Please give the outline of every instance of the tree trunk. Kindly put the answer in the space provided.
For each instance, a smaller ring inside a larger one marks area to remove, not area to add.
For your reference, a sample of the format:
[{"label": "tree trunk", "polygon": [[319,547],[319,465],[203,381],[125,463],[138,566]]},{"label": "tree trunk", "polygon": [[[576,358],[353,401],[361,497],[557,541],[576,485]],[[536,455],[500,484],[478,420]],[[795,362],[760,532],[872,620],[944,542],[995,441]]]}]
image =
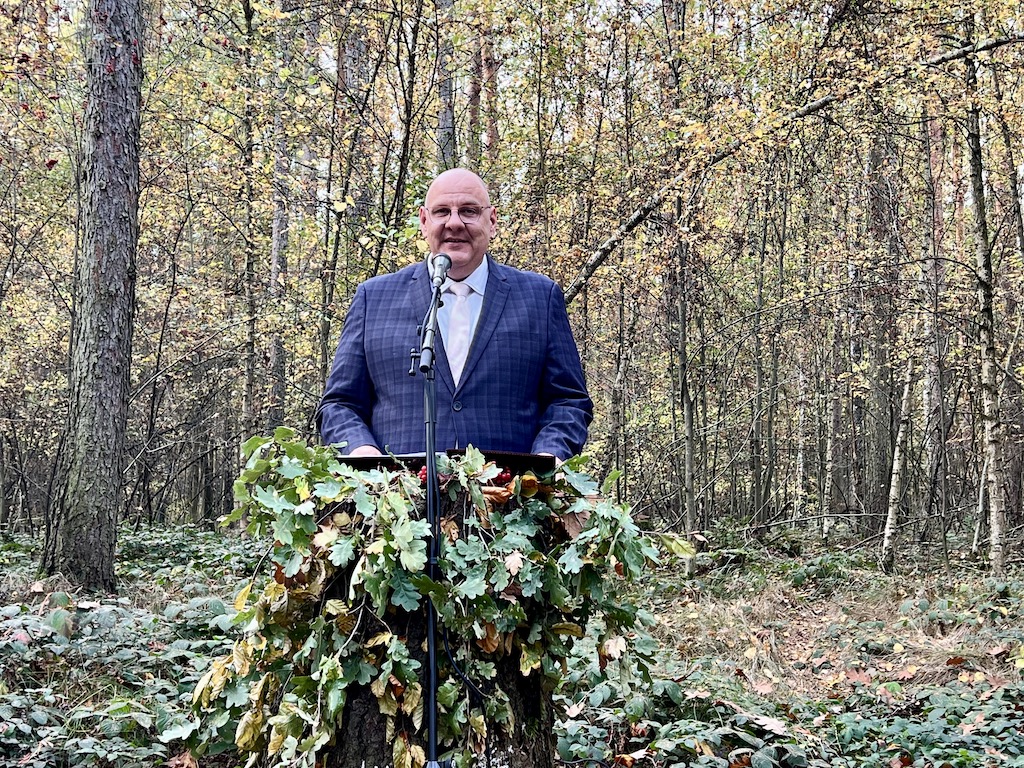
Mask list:
[{"label": "tree trunk", "polygon": [[[418,121],[417,82],[419,75],[419,36],[424,15],[424,0],[415,0],[415,4],[406,14],[404,5],[395,4],[396,11],[401,8],[399,16],[401,20],[396,29],[395,70],[398,79],[400,96],[399,113],[400,117],[397,164],[393,184],[394,191],[389,208],[385,212],[384,221],[395,230],[401,230],[404,224],[406,191],[413,157],[413,140]],[[371,276],[379,272],[387,241],[381,237],[376,245]]]},{"label": "tree trunk", "polygon": [[254,11],[250,0],[242,0],[245,36],[243,60],[244,113],[242,123],[242,158],[244,215],[241,229],[244,240],[244,290],[245,305],[244,384],[241,427],[243,435],[251,435],[256,429],[257,412],[256,391],[256,357],[257,313],[256,260],[254,199],[255,147],[254,124],[255,117],[254,94],[256,90],[252,49],[255,42],[255,36],[253,27]]},{"label": "tree trunk", "polygon": [[999,109],[996,116],[1004,149],[1009,196],[1008,201],[1014,227],[1017,255],[1024,261],[1024,212],[1022,208],[1017,159],[1015,153],[1012,132],[1003,110],[1004,106],[1003,97],[997,69],[993,68],[992,72],[993,90]]},{"label": "tree trunk", "polygon": [[697,519],[695,486],[696,442],[693,398],[690,391],[689,341],[688,337],[689,291],[690,276],[689,269],[689,241],[681,240],[678,247],[680,264],[679,330],[678,349],[680,398],[683,411],[683,425],[684,459],[683,486],[685,519],[685,531],[688,535],[697,531]]},{"label": "tree trunk", "polygon": [[[483,71],[483,83],[486,107],[486,128],[485,157],[488,166],[494,166],[498,159],[498,137],[497,116],[498,112],[497,97],[497,64],[494,53],[494,45],[492,39],[492,30],[487,26],[481,29],[481,55]],[[493,184],[491,190],[493,196],[496,190]]]},{"label": "tree trunk", "polygon": [[977,496],[975,508],[975,523],[970,555],[974,558],[981,558],[981,544],[987,528],[986,521],[986,514],[988,463],[988,456],[985,454],[979,476]]},{"label": "tree trunk", "polygon": [[991,568],[995,575],[1002,575],[1005,569],[1004,535],[1005,517],[1004,474],[1003,469],[1004,449],[1000,415],[998,373],[999,362],[996,352],[994,310],[995,281],[992,259],[992,246],[989,238],[984,181],[984,170],[980,129],[980,107],[977,100],[976,60],[966,60],[966,76],[967,94],[971,100],[968,113],[966,136],[973,208],[978,306],[978,342],[980,362],[980,387],[982,396],[985,457],[989,468],[982,482],[987,482],[989,506],[989,555]]},{"label": "tree trunk", "polygon": [[620,278],[619,285],[618,318],[618,340],[616,352],[616,366],[611,395],[611,434],[609,458],[613,464],[607,469],[619,469],[623,474],[616,480],[616,503],[621,503],[626,494],[625,477],[629,470],[629,453],[626,446],[627,419],[626,414],[626,385],[629,351],[626,340],[625,301],[625,281]]},{"label": "tree trunk", "polygon": [[[677,243],[679,267],[678,288],[678,340],[677,354],[679,373],[679,396],[683,413],[683,482],[682,486],[684,523],[684,533],[688,536],[694,535],[698,529],[695,486],[696,445],[694,407],[694,401],[690,389],[689,328],[689,302],[690,268],[689,264],[690,242],[684,237]],[[684,573],[689,577],[695,574],[696,559],[686,555],[683,559]],[[681,206],[677,203],[677,223],[680,223]]]},{"label": "tree trunk", "polygon": [[[485,755],[479,755],[476,765],[492,768],[555,768],[554,711],[551,694],[539,669],[523,676],[517,654],[508,654],[495,659],[495,677],[470,695],[470,707],[475,709],[484,707],[478,694],[489,695],[495,685],[508,696],[514,724],[508,733],[491,722],[486,722]],[[368,685],[351,687],[345,704],[344,717],[333,747],[327,753],[323,768],[390,768],[394,766],[393,743],[401,738],[426,750],[427,717],[424,713],[422,729],[418,729],[410,717],[401,713],[395,714],[395,739],[386,739],[387,720],[380,710],[380,701]],[[392,606],[383,618],[386,628],[403,638],[412,658],[419,662],[419,677],[425,688],[428,660],[426,647],[427,619],[424,608],[410,612]],[[460,643],[475,643],[475,638],[445,637],[440,626],[436,649],[440,681],[451,675],[451,657],[459,658]],[[442,499],[441,519],[460,519],[465,499]],[[439,757],[443,757],[447,747],[439,744]],[[336,584],[347,584],[349,579],[338,579]]]},{"label": "tree trunk", "polygon": [[904,475],[914,379],[914,361],[912,356],[907,362],[900,408],[898,427],[893,454],[888,496],[887,512],[883,535],[881,558],[881,567],[884,573],[891,573],[895,562],[895,539],[903,496]]},{"label": "tree trunk", "polygon": [[8,501],[6,467],[7,440],[0,436],[0,533],[6,532],[9,526],[10,506]]},{"label": "tree trunk", "polygon": [[942,535],[944,554],[946,551],[946,514],[948,469],[946,455],[946,436],[948,429],[945,401],[945,383],[943,379],[943,359],[947,345],[946,334],[940,321],[940,303],[945,281],[945,261],[939,258],[938,246],[941,235],[941,215],[933,170],[933,121],[925,107],[921,116],[922,174],[924,182],[924,213],[921,230],[921,258],[922,266],[919,288],[922,306],[923,338],[921,405],[920,412],[922,420],[922,451],[925,473],[925,497],[922,512],[925,519],[929,520],[937,515]]},{"label": "tree trunk", "polygon": [[451,60],[453,52],[453,44],[445,29],[452,9],[453,0],[438,0],[436,10],[439,22],[437,32],[438,55],[437,59],[439,108],[437,133],[438,149],[438,163],[441,170],[453,169],[456,164],[456,138],[454,108],[454,93],[451,69]]},{"label": "tree trunk", "polygon": [[[839,503],[838,470],[842,406],[839,385],[836,381],[831,387],[828,398],[828,420],[826,427],[825,467],[821,505],[822,520],[821,525],[821,533],[823,540],[828,541],[836,522]],[[839,326],[835,326],[837,335]]]},{"label": "tree trunk", "polygon": [[49,574],[60,573],[89,590],[111,591],[115,588],[114,559],[118,513],[122,502],[124,455],[135,301],[136,253],[138,238],[139,164],[142,66],[142,9],[138,0],[91,0],[82,22],[87,43],[87,76],[88,98],[85,113],[83,157],[83,246],[75,271],[75,304],[70,351],[69,408],[64,445],[59,457],[55,491],[48,511],[42,569]]},{"label": "tree trunk", "polygon": [[[528,678],[522,675],[517,661],[508,656],[497,661],[494,682],[508,695],[515,718],[515,731],[511,734],[500,733],[492,722],[488,724],[490,760],[482,758],[477,765],[489,765],[493,768],[553,768],[555,752],[554,729],[554,711],[549,693],[543,690],[541,675],[535,670]],[[380,713],[380,702],[367,685],[352,690],[346,703],[344,722],[325,763],[325,768],[389,768],[394,765],[393,743],[385,739],[386,717]],[[422,613],[408,614],[396,609],[396,617],[388,616],[388,624],[398,630],[404,626],[403,636],[413,658],[421,663],[422,678],[426,676],[425,619]],[[398,715],[396,726],[397,738],[403,738],[426,749],[424,734],[418,734],[406,716]],[[443,639],[439,638],[438,657],[443,673],[449,663],[446,657]],[[482,702],[473,700],[473,707],[482,706]],[[443,754],[446,748],[441,744],[438,754]]]},{"label": "tree trunk", "polygon": [[843,362],[843,353],[844,345],[841,331],[844,327],[842,303],[837,300],[833,313],[831,354],[830,355],[831,377],[829,388],[826,430],[825,465],[821,505],[822,522],[821,531],[823,540],[828,540],[837,521],[840,504],[840,466],[842,447],[842,420],[843,410],[841,377],[844,371]]},{"label": "tree trunk", "polygon": [[[753,525],[758,526],[765,522],[765,505],[763,480],[764,418],[765,411],[764,400],[764,373],[762,331],[762,322],[763,318],[766,247],[768,223],[767,212],[763,212],[759,232],[751,232],[751,241],[755,243],[757,268],[756,277],[756,302],[753,327],[753,339],[754,393],[751,403],[750,451],[750,518]],[[757,202],[750,205],[754,212],[752,218],[756,216]]]},{"label": "tree trunk", "polygon": [[[282,328],[287,268],[287,253],[290,221],[288,205],[289,145],[281,111],[277,110],[273,121],[275,140],[272,190],[273,198],[273,209],[271,231],[270,276],[267,295],[274,321],[270,334],[269,355],[269,387],[266,418],[266,428],[270,431],[285,423],[287,356]],[[292,52],[294,29],[291,25],[285,25],[277,35],[278,46],[281,51],[284,71],[290,69],[293,59]],[[278,91],[279,98],[282,102],[288,98],[289,90],[287,82],[281,82]]]},{"label": "tree trunk", "polygon": [[481,136],[481,99],[483,88],[483,34],[482,27],[477,32],[474,44],[473,56],[471,68],[468,98],[468,123],[466,135],[467,159],[467,167],[474,169],[480,168],[482,147]]}]

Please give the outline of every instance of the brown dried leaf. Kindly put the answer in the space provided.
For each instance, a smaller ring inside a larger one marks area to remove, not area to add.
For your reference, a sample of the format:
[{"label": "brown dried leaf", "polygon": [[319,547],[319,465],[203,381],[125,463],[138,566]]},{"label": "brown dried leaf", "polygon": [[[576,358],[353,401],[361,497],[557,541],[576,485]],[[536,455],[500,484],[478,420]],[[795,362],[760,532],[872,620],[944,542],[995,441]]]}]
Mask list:
[{"label": "brown dried leaf", "polygon": [[232,664],[237,674],[241,676],[245,676],[249,674],[252,662],[252,652],[247,640],[236,641],[232,649]]},{"label": "brown dried leaf", "polygon": [[404,683],[393,674],[389,676],[389,682],[396,700],[402,698],[403,695],[406,689]]},{"label": "brown dried leaf", "polygon": [[445,518],[440,522],[440,526],[442,537],[446,538],[449,542],[455,542],[460,538],[459,525],[457,521],[452,518]]},{"label": "brown dried leaf", "polygon": [[496,626],[492,623],[488,622],[485,626],[485,636],[476,640],[476,644],[486,653],[493,653],[500,647],[500,641]]},{"label": "brown dried leaf", "polygon": [[418,683],[413,683],[405,689],[402,699],[401,709],[405,714],[414,715],[418,709],[422,718],[423,705],[422,686]]},{"label": "brown dried leaf", "polygon": [[166,764],[166,768],[199,768],[199,764],[195,758],[190,752],[186,751],[170,758]]},{"label": "brown dried leaf", "polygon": [[855,669],[847,669],[844,674],[846,679],[853,683],[860,683],[866,685],[870,684],[872,681],[870,674],[863,670]]},{"label": "brown dried leaf", "polygon": [[919,669],[918,665],[911,665],[895,673],[894,678],[898,680],[906,681],[914,678]]},{"label": "brown dried leaf", "polygon": [[394,768],[412,768],[412,757],[407,740],[407,736],[403,733],[400,738],[395,740],[393,746],[393,760]]},{"label": "brown dried leaf", "polygon": [[513,495],[506,487],[485,486],[481,489],[486,501],[493,505],[501,505],[507,503]]},{"label": "brown dried leaf", "polygon": [[263,715],[262,710],[247,710],[237,724],[235,735],[235,744],[241,751],[254,752],[259,748],[263,725]]},{"label": "brown dried leaf", "polygon": [[572,540],[578,537],[585,527],[591,513],[590,509],[586,509],[579,512],[563,514],[558,518],[566,532],[567,536]]}]

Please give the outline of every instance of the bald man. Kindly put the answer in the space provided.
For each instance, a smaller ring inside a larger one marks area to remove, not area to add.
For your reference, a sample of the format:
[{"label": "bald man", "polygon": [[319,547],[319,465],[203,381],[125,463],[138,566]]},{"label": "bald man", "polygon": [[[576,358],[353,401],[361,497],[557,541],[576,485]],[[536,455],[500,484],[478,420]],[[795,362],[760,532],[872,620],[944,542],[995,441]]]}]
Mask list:
[{"label": "bald man", "polygon": [[[447,253],[453,262],[444,283],[436,361],[438,417],[436,436],[438,450],[461,449],[471,444],[484,451],[548,454],[563,460],[582,451],[593,412],[560,288],[547,277],[497,264],[486,251],[497,230],[498,217],[483,180],[469,170],[453,169],[440,174],[432,183],[419,213],[421,231],[433,254]],[[317,424],[325,444],[339,444],[344,455],[422,454],[425,448],[423,376],[409,376],[410,350],[419,346],[418,327],[426,313],[433,289],[426,262],[371,279],[358,287],[345,321],[334,362],[317,414]]]}]

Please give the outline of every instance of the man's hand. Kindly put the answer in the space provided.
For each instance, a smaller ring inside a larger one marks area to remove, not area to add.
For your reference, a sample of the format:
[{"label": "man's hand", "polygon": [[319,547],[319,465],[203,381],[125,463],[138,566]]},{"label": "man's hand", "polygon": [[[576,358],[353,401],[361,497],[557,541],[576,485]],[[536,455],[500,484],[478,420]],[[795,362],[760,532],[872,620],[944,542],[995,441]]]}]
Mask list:
[{"label": "man's hand", "polygon": [[362,445],[350,451],[348,455],[355,457],[370,456],[382,456],[383,454],[377,446],[370,444]]}]

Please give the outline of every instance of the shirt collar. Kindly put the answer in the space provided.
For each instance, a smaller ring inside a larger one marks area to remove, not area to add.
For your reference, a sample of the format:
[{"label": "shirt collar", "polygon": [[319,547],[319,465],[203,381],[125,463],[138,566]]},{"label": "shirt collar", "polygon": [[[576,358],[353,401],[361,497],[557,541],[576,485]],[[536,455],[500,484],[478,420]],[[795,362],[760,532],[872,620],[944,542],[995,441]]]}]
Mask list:
[{"label": "shirt collar", "polygon": [[[484,296],[489,273],[488,258],[485,257],[481,263],[471,274],[461,281],[471,287],[473,291],[482,296]],[[447,277],[442,287],[442,290],[447,289],[450,283],[454,281]]]}]

